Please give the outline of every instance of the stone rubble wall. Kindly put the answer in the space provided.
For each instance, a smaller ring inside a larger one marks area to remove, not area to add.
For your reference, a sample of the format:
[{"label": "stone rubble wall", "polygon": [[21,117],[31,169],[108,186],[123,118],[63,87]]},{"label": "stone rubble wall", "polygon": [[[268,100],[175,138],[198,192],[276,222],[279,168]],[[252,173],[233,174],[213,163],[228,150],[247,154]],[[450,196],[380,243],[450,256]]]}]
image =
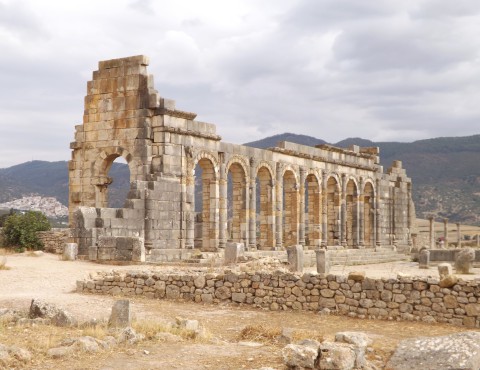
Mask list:
[{"label": "stone rubble wall", "polygon": [[480,327],[480,280],[459,281],[451,288],[441,288],[438,279],[430,278],[410,277],[374,279],[366,278],[362,281],[353,281],[344,276],[305,273],[301,276],[296,274],[277,271],[270,273],[237,273],[227,270],[220,274],[191,272],[181,274],[144,272],[103,272],[92,278],[77,282],[77,291],[85,293],[108,294],[118,296],[141,296],[153,299],[180,299],[202,303],[221,303],[226,302],[249,305],[264,309],[275,310],[297,310],[316,311],[327,308],[339,314],[362,318],[407,320],[411,321],[420,320],[430,323],[445,323],[469,327]]},{"label": "stone rubble wall", "polygon": [[42,231],[36,233],[37,237],[41,240],[44,246],[44,250],[49,253],[62,254],[64,249],[65,244],[66,244],[71,236],[71,230],[67,229],[55,228],[57,229],[52,229],[48,231]]}]

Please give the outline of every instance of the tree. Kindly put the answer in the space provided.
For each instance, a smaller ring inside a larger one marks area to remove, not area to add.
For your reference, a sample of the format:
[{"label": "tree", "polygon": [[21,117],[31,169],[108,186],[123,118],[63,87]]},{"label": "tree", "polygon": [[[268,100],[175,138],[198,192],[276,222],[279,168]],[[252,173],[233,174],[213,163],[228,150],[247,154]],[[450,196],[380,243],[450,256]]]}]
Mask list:
[{"label": "tree", "polygon": [[36,211],[27,211],[29,212],[9,215],[5,221],[3,231],[6,243],[9,246],[14,246],[38,250],[44,248],[41,240],[37,237],[36,232],[50,230],[51,226],[46,216],[40,212]]}]

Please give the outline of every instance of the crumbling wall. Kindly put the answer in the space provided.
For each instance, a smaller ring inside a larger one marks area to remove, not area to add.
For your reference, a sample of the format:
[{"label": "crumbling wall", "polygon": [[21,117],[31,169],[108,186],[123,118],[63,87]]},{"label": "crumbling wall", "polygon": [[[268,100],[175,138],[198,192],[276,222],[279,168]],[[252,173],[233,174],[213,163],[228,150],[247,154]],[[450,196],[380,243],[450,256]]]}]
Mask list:
[{"label": "crumbling wall", "polygon": [[71,229],[62,229],[58,228],[56,229],[52,229],[48,231],[43,231],[35,233],[42,243],[46,252],[58,254],[62,254],[64,249],[65,245],[71,237]]}]

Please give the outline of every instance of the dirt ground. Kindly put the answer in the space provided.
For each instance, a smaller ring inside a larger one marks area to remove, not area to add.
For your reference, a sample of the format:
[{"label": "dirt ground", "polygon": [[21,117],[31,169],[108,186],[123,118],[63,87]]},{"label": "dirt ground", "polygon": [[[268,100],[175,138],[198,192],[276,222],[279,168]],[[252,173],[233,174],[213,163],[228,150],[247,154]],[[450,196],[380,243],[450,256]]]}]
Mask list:
[{"label": "dirt ground", "polygon": [[[262,346],[254,347],[239,336],[241,332],[248,324],[257,327],[262,326],[274,330],[279,330],[285,326],[296,331],[332,339],[335,333],[341,331],[362,331],[368,333],[374,341],[369,358],[380,364],[385,362],[400,340],[411,337],[443,335],[466,330],[458,327],[443,325],[430,325],[418,322],[404,322],[364,320],[330,315],[326,316],[311,312],[273,312],[232,305],[207,305],[159,300],[133,299],[130,303],[136,320],[171,321],[178,316],[199,320],[211,335],[211,339],[202,341],[187,341],[180,343],[160,343],[148,341],[126,348],[122,347],[93,356],[75,356],[66,360],[53,360],[45,358],[33,363],[29,368],[42,369],[213,369],[258,369],[265,366],[283,370],[281,351],[284,345],[273,342],[260,342]],[[101,320],[109,317],[115,297],[79,294],[75,292],[75,283],[92,273],[103,270],[128,270],[153,267],[139,266],[110,266],[81,261],[69,262],[61,261],[58,256],[47,254],[40,257],[33,257],[26,254],[7,255],[8,270],[0,270],[0,308],[10,308],[27,311],[32,298],[41,298],[68,310],[82,322],[95,318]],[[368,276],[395,276],[397,272],[421,274],[435,276],[437,269],[419,270],[415,263],[401,262],[396,264],[344,267],[335,267],[333,273],[346,273],[350,270],[366,270]],[[21,345],[21,338],[13,338],[0,330],[0,341]]]}]

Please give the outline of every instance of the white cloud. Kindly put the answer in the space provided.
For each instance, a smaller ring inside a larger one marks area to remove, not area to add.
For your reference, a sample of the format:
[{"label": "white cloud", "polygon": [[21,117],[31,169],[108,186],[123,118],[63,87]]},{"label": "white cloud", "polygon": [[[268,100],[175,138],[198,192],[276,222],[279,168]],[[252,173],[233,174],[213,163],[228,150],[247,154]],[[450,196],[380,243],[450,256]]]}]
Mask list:
[{"label": "white cloud", "polygon": [[0,0],[0,168],[34,158],[67,160],[75,124],[81,123],[86,85],[99,60],[142,54],[150,56],[150,73],[154,74],[156,87],[164,97],[175,99],[179,109],[196,112],[200,120],[217,124],[217,131],[227,141],[241,143],[288,131],[315,136],[333,143],[348,137],[361,137],[373,140],[397,140],[408,141],[432,137],[478,134],[480,83],[480,3],[475,0],[388,0],[380,2],[360,2],[356,0],[231,0],[180,1],[152,0],[74,0],[68,1]]}]

